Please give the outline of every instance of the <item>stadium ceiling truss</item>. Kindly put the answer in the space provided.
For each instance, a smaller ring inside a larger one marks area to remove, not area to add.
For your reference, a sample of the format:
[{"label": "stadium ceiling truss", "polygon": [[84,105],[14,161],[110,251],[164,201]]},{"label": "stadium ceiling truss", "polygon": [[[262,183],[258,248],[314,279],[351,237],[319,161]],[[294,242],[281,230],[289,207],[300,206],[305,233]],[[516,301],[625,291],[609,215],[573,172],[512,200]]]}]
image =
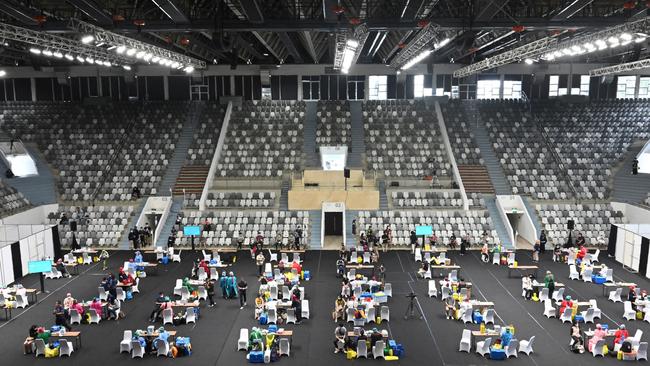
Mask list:
[{"label": "stadium ceiling truss", "polygon": [[[647,14],[646,1],[635,1],[632,7],[619,0],[281,0],[153,0],[149,1],[113,0],[1,0],[0,5],[0,23],[58,36],[72,42],[79,39],[82,32],[93,30],[107,43],[118,40],[146,50],[150,54],[199,69],[210,63],[247,63],[262,64],[307,63],[334,64],[338,42],[351,37],[360,26],[365,30],[354,60],[359,63],[380,63],[399,68],[426,49],[431,49],[443,39],[450,39],[449,43],[432,53],[424,62],[452,62],[470,64],[491,59],[489,64],[509,63],[508,58],[499,55],[518,49],[526,51],[526,44],[552,46],[568,36],[578,36],[644,18]],[[57,60],[28,56],[19,62],[35,64],[56,64]],[[6,48],[29,55],[28,49],[12,43]],[[472,70],[480,70],[481,66],[472,66]]]}]

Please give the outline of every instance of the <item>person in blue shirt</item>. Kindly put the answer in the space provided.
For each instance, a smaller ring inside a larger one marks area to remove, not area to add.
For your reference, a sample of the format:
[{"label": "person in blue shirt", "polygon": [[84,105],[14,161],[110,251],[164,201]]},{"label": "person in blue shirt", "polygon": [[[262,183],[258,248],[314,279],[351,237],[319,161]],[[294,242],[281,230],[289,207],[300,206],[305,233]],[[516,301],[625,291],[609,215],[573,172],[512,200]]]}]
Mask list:
[{"label": "person in blue shirt", "polygon": [[228,294],[227,290],[228,284],[228,278],[226,274],[226,271],[223,271],[219,280],[219,285],[222,291],[222,295],[224,299],[226,299]]},{"label": "person in blue shirt", "polygon": [[501,335],[501,343],[503,347],[507,347],[512,339],[512,334],[509,327],[505,327]]},{"label": "person in blue shirt", "polygon": [[167,342],[169,337],[169,333],[163,328],[165,327],[160,327],[158,330],[158,336],[153,342],[153,348],[156,349],[156,340],[162,340],[166,342]]},{"label": "person in blue shirt", "polygon": [[143,257],[140,251],[136,251],[135,254],[134,262],[137,263],[142,263],[143,261]]}]

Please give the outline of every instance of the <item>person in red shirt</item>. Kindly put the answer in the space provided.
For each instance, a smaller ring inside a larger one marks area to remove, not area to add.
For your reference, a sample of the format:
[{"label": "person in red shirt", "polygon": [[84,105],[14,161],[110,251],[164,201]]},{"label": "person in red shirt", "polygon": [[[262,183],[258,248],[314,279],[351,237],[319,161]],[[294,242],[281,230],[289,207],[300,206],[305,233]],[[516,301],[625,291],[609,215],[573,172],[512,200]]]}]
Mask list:
[{"label": "person in red shirt", "polygon": [[563,314],[566,308],[571,308],[573,307],[573,303],[571,300],[571,296],[566,296],[565,300],[562,301],[559,314]]},{"label": "person in red shirt", "polygon": [[292,267],[293,269],[294,267],[299,275],[302,272],[302,268],[299,262],[293,262]]},{"label": "person in red shirt", "polygon": [[581,246],[576,256],[576,258],[582,260],[586,257],[587,253],[587,251],[586,247],[582,246]]},{"label": "person in red shirt", "polygon": [[618,344],[622,343],[625,339],[629,337],[629,334],[624,324],[620,324],[619,328],[615,333],[615,337],[614,344]]}]

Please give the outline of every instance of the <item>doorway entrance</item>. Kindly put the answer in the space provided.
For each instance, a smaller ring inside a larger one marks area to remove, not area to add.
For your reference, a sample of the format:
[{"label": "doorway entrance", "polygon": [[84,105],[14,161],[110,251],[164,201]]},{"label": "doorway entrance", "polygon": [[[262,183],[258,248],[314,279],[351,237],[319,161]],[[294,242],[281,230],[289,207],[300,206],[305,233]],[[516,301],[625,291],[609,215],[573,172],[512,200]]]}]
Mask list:
[{"label": "doorway entrance", "polygon": [[323,203],[321,228],[322,242],[322,248],[326,250],[338,250],[345,239],[345,216],[344,218],[345,207],[343,203],[338,202],[334,203]]}]

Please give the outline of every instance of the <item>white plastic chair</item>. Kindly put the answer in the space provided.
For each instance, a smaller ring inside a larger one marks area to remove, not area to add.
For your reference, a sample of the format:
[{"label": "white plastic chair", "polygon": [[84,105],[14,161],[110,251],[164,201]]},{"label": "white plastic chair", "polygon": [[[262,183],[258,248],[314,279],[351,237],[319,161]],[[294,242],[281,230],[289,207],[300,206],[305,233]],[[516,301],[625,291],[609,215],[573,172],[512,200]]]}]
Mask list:
[{"label": "white plastic chair", "polygon": [[466,351],[464,352],[470,353],[471,351],[471,330],[467,329],[464,329],[462,335],[460,342],[459,348],[459,352]]},{"label": "white plastic chair", "polygon": [[518,357],[518,353],[519,341],[516,339],[511,339],[510,343],[505,348],[506,358],[514,357],[516,358]]},{"label": "white plastic chair", "polygon": [[533,351],[533,345],[535,338],[535,336],[531,336],[530,340],[521,340],[519,343],[519,352],[522,353],[529,355],[534,352]]},{"label": "white plastic chair", "polygon": [[600,249],[597,249],[594,254],[590,254],[590,258],[591,262],[599,262]]},{"label": "white plastic chair", "polygon": [[592,279],[593,269],[591,268],[585,268],[584,272],[583,270],[582,278],[583,282],[593,282]]},{"label": "white plastic chair", "polygon": [[143,358],[145,353],[145,349],[143,348],[138,340],[132,340],[131,343],[132,348],[131,353],[131,357],[134,358]]},{"label": "white plastic chair", "polygon": [[490,336],[483,341],[480,341],[476,343],[476,353],[480,354],[481,356],[485,357],[485,355],[490,353],[490,347],[492,340]]},{"label": "white plastic chair", "polygon": [[582,311],[581,313],[585,323],[594,323],[594,317],[595,313],[593,308],[589,307],[586,311]]},{"label": "white plastic chair", "polygon": [[140,293],[139,289],[139,285],[140,279],[139,277],[135,279],[135,283],[131,288],[132,294],[139,293]]},{"label": "white plastic chair", "polygon": [[359,358],[361,357],[368,358],[367,351],[367,344],[365,341],[361,341],[357,343],[357,356],[355,357]]},{"label": "white plastic chair", "polygon": [[382,323],[385,319],[385,321],[389,322],[389,310],[388,306],[381,306],[380,311],[380,319]]},{"label": "white plastic chair", "polygon": [[283,355],[290,356],[290,344],[288,339],[286,338],[281,338],[279,344],[279,355],[281,356]]},{"label": "white plastic chair", "polygon": [[569,275],[569,279],[574,280],[579,280],[580,276],[574,264],[571,264],[569,267],[570,271]]},{"label": "white plastic chair", "polygon": [[616,290],[612,291],[609,292],[608,300],[615,302],[613,303],[622,302],[622,297],[621,299],[622,293],[622,288],[617,288]]},{"label": "white plastic chair", "polygon": [[207,291],[205,287],[203,286],[199,286],[197,291],[198,295],[199,296],[197,296],[199,300],[206,300],[207,298]]},{"label": "white plastic chair", "polygon": [[553,292],[552,299],[557,302],[561,303],[564,298],[565,287],[561,287]]},{"label": "white plastic chair", "polygon": [[121,287],[117,287],[116,290],[116,299],[121,301],[125,301],[126,300],[126,296],[125,292]]},{"label": "white plastic chair", "polygon": [[539,300],[542,301],[546,301],[548,298],[549,300],[549,289],[547,288],[542,288],[539,296]]},{"label": "white plastic chair", "polygon": [[608,268],[605,275],[605,281],[608,282],[614,282],[613,275],[613,270],[612,268]]},{"label": "white plastic chair", "polygon": [[[307,300],[301,300],[301,317],[307,319],[309,319],[310,318],[309,301]],[[304,292],[301,292],[301,294],[304,294]]]},{"label": "white plastic chair", "polygon": [[277,313],[276,309],[270,309],[268,310],[267,319],[267,323],[272,324],[278,323],[277,322]]},{"label": "white plastic chair", "polygon": [[287,324],[291,323],[296,324],[297,321],[295,313],[295,309],[291,308],[290,308],[288,309],[287,310],[287,318],[286,322]]},{"label": "white plastic chair", "polygon": [[390,283],[385,283],[384,288],[384,292],[388,297],[392,297],[392,284]]},{"label": "white plastic chair", "polygon": [[637,329],[633,337],[628,338],[628,339],[632,345],[633,348],[637,348],[640,343],[643,332],[641,329]]},{"label": "white plastic chair", "polygon": [[452,297],[451,289],[447,287],[442,287],[441,294],[442,292],[441,299],[443,301],[445,301],[447,298]]},{"label": "white plastic chair", "polygon": [[248,348],[248,344],[249,332],[248,328],[241,328],[240,331],[240,336],[239,336],[237,349],[238,351],[242,350],[246,351]]},{"label": "white plastic chair", "polygon": [[45,355],[45,351],[46,347],[45,343],[43,339],[38,338],[34,340],[35,350],[35,357],[37,357],[40,355],[46,356]]},{"label": "white plastic chair", "polygon": [[378,340],[375,344],[372,349],[373,358],[375,359],[380,358],[385,359],[384,354],[385,342],[382,340]]},{"label": "white plastic chair", "polygon": [[173,310],[171,309],[164,309],[162,313],[163,321],[163,325],[170,324],[174,325],[173,324]]},{"label": "white plastic chair", "polygon": [[59,357],[66,356],[70,357],[74,350],[73,347],[72,342],[64,339],[60,341]]},{"label": "white plastic chair", "polygon": [[102,301],[106,301],[108,296],[108,292],[103,289],[105,288],[101,287],[98,287],[98,296],[101,302]]},{"label": "white plastic chair", "polygon": [[186,318],[185,320],[187,325],[188,324],[191,323],[196,324],[196,315],[195,311],[193,307],[187,307],[185,312]]},{"label": "white plastic chair", "polygon": [[487,308],[484,314],[483,319],[483,320],[486,325],[490,324],[494,324],[494,319],[495,313],[494,309],[490,308],[488,310]]},{"label": "white plastic chair", "polygon": [[563,322],[561,323],[567,322],[571,323],[572,321],[572,309],[567,307],[566,309],[565,307],[563,314],[561,314],[560,319]]},{"label": "white plastic chair", "polygon": [[81,320],[81,316],[77,310],[75,309],[70,309],[69,312],[70,320],[70,324],[80,324]]},{"label": "white plastic chair", "polygon": [[429,280],[428,285],[428,296],[431,297],[436,297],[437,299],[438,293],[435,281],[433,280]]},{"label": "white plastic chair", "polygon": [[592,353],[593,357],[601,356],[603,357],[605,356],[604,353],[605,340],[603,339],[599,340],[598,340],[596,344],[593,346]]},{"label": "white plastic chair", "polygon": [[130,353],[132,348],[131,342],[132,338],[132,331],[130,330],[125,330],[123,334],[123,339],[120,343],[120,353],[126,352]]},{"label": "white plastic chair", "polygon": [[601,312],[600,308],[599,308],[596,300],[595,299],[590,299],[589,301],[590,303],[590,307],[594,309],[594,318],[600,319],[601,317]]},{"label": "white plastic chair", "polygon": [[624,304],[624,312],[623,316],[626,320],[631,321],[635,320],[636,318],[636,313],[632,307],[632,305],[630,301],[625,301]]},{"label": "white plastic chair", "polygon": [[98,314],[96,310],[91,308],[90,310],[89,308],[90,319],[89,323],[91,324],[96,323],[94,324],[99,324],[101,320],[101,316]]},{"label": "white plastic chair", "polygon": [[167,357],[169,353],[169,344],[166,340],[160,339],[155,339],[154,344],[154,345],[156,349],[156,353],[157,357],[159,356],[163,356]]},{"label": "white plastic chair", "polygon": [[646,342],[641,342],[637,350],[636,356],[636,360],[646,360],[646,362],[648,358],[647,357],[648,343]]}]

